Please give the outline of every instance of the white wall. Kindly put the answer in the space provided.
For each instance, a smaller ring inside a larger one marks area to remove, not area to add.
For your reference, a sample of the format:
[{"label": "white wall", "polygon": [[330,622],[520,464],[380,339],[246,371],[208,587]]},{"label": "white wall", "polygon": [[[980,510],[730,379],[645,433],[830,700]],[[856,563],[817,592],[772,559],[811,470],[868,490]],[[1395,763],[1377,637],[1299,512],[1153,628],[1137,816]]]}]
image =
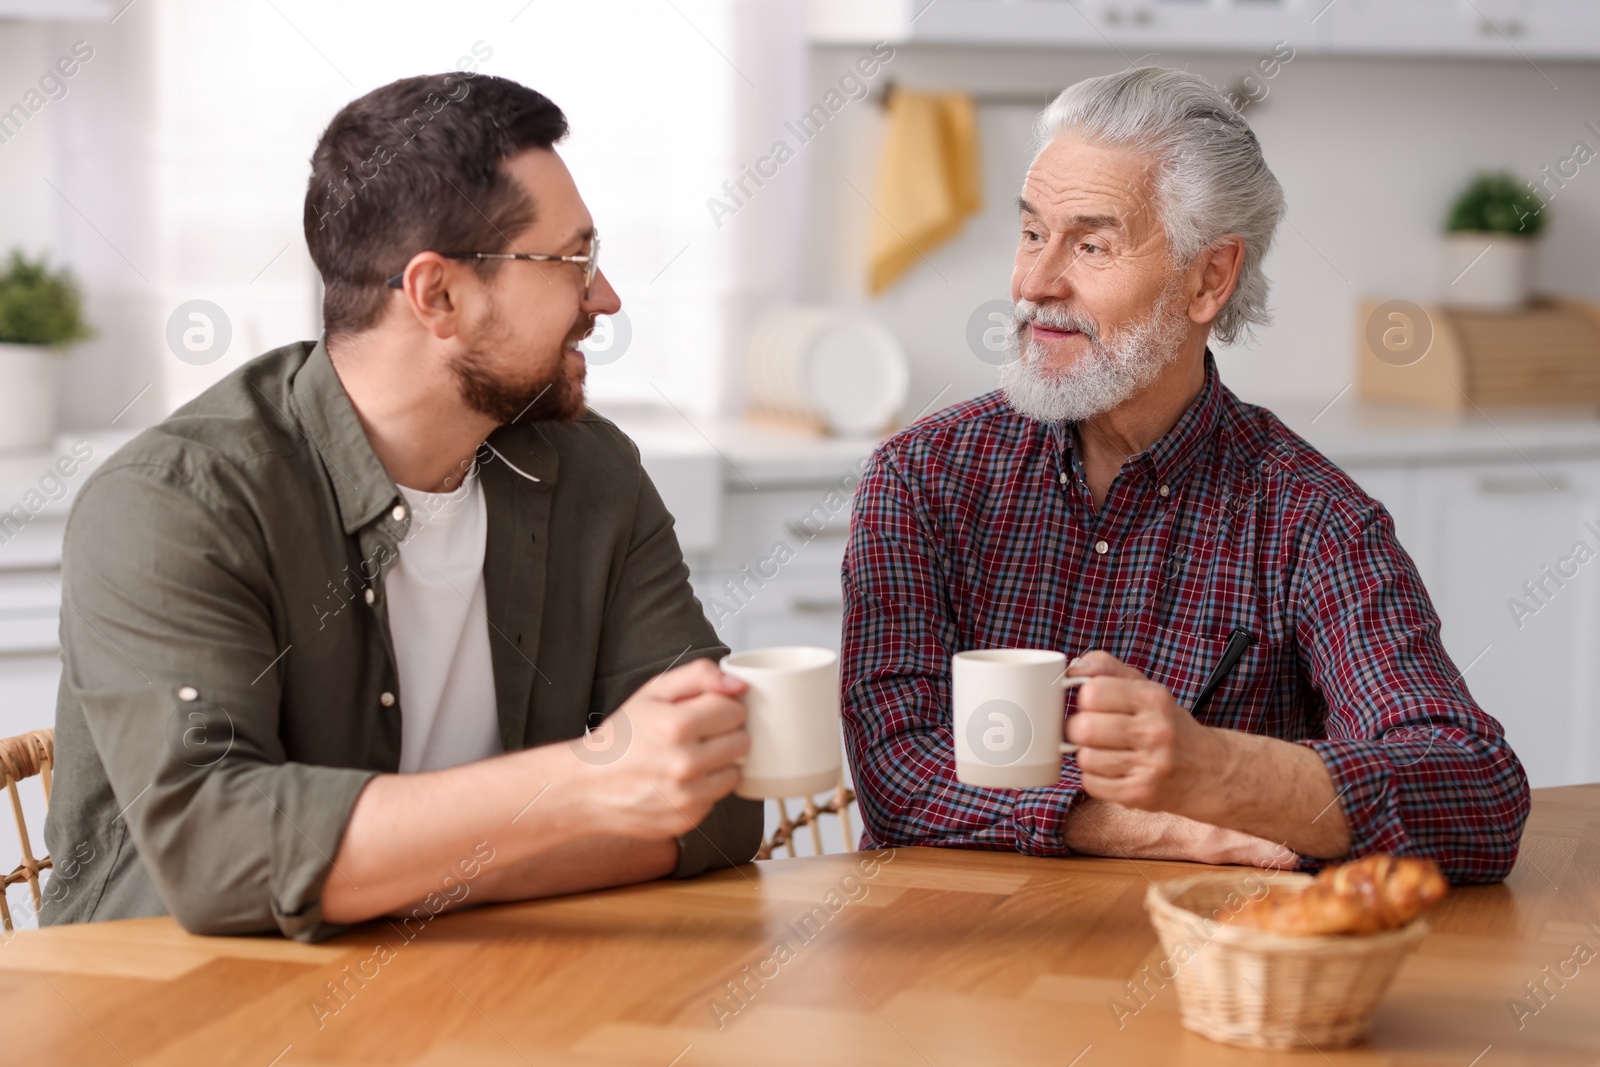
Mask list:
[{"label": "white wall", "polygon": [[[1571,154],[1579,138],[1600,151],[1600,138],[1582,128],[1585,121],[1600,123],[1600,63],[1581,63],[1379,59],[1315,58],[1301,53],[1268,83],[1268,98],[1246,111],[1288,199],[1288,215],[1267,261],[1276,320],[1253,345],[1218,353],[1224,377],[1247,400],[1326,404],[1351,381],[1357,334],[1356,301],[1367,294],[1426,300],[1441,292],[1438,236],[1450,198],[1476,168],[1509,168],[1525,178]],[[842,179],[869,193],[874,188],[882,112],[864,106],[841,113],[811,155],[810,227],[803,288],[806,298],[866,305],[902,337],[914,361],[908,416],[948,387],[938,406],[993,388],[994,370],[971,355],[963,338],[967,317],[980,302],[1007,296],[1015,233],[1014,199],[1029,161],[1033,108],[985,107],[980,114],[985,206],[981,215],[878,300],[865,296],[865,245],[871,209]],[[898,48],[888,74],[909,87],[1052,93],[1079,79],[1121,69],[1117,53],[922,46]],[[1551,204],[1535,284],[1549,292],[1600,299],[1600,166],[1586,165]],[[1247,73],[1258,56],[1153,56],[1150,61],[1193,69],[1225,88]],[[810,60],[813,88],[829,81],[854,50],[819,47]]]},{"label": "white wall", "polygon": [[[13,135],[7,126],[5,143],[0,143],[0,253],[20,244],[32,255],[44,250],[51,240],[52,192],[35,176],[49,171],[53,141],[49,129],[54,112],[63,103],[57,100],[46,105]],[[47,48],[48,30],[38,25],[0,23],[0,112],[21,101],[53,59]]]},{"label": "white wall", "polygon": [[[582,5],[510,2],[442,6],[429,0],[277,0],[276,4],[141,0],[112,23],[42,26],[0,21],[0,100],[9,105],[73,39],[87,38],[96,52],[62,101],[49,103],[13,143],[0,145],[0,249],[19,242],[72,265],[86,285],[89,317],[100,333],[69,357],[62,411],[67,429],[103,427],[137,396],[118,428],[148,425],[248,358],[320,330],[317,280],[300,235],[308,156],[327,121],[347,101],[397,77],[463,66],[515,78],[546,93],[566,110],[574,132],[561,149],[604,235],[603,265],[632,321],[634,341],[622,358],[591,370],[591,395],[612,400],[672,401],[687,412],[729,410],[737,403],[738,379],[724,357],[756,311],[795,296],[804,174],[795,166],[723,228],[708,213],[705,201],[760,153],[805,92],[804,8],[754,0],[600,0]],[[195,298],[217,303],[232,322],[233,344],[220,360],[197,368],[174,357],[164,338],[169,315]]]},{"label": "white wall", "polygon": [[[657,401],[663,393],[692,413],[738,409],[742,340],[754,314],[792,298],[868,305],[906,341],[915,366],[906,415],[989,389],[994,370],[966,350],[965,319],[981,301],[1006,296],[1015,220],[1010,204],[1027,164],[1032,107],[985,107],[981,113],[985,211],[879,300],[865,297],[863,257],[871,208],[847,184],[872,194],[883,117],[869,102],[850,104],[723,227],[714,224],[705,202],[784,133],[782,123],[819,98],[864,49],[803,47],[798,6],[747,0],[614,1],[565,14],[544,4],[378,10],[371,2],[220,5],[199,0],[142,0],[115,23],[48,26],[0,22],[0,103],[17,99],[74,39],[88,39],[96,58],[0,152],[0,245],[48,249],[80,272],[100,335],[69,360],[63,408],[68,428],[103,426],[148,384],[152,387],[118,425],[139,426],[262,348],[316,332],[316,283],[298,231],[306,158],[324,121],[346,100],[401,73],[450,68],[479,41],[494,53],[481,67],[545,89],[569,111],[575,132],[564,151],[606,235],[605,263],[634,321],[634,345],[621,360],[590,372],[597,398]],[[1268,264],[1278,321],[1250,347],[1221,354],[1226,377],[1245,396],[1266,402],[1326,403],[1350,380],[1359,297],[1379,294],[1428,299],[1440,290],[1437,234],[1448,198],[1477,167],[1508,167],[1529,175],[1569,154],[1588,119],[1600,123],[1600,63],[1323,58],[1299,55],[1269,84],[1270,97],[1249,111],[1291,206]],[[880,76],[914,86],[1046,93],[1123,63],[1114,52],[969,48],[902,46]],[[1549,291],[1600,298],[1600,163],[1585,168],[1553,203],[1537,281]],[[235,347],[217,365],[191,369],[167,352],[162,331],[172,308],[194,297],[215,300],[234,317]],[[1228,85],[1247,72],[1257,56],[1158,56]]]},{"label": "white wall", "polygon": [[[48,250],[54,261],[69,264],[82,282],[94,338],[75,347],[66,361],[60,409],[64,428],[136,428],[156,420],[218,375],[269,345],[314,334],[314,279],[299,238],[298,209],[309,145],[284,132],[286,125],[315,123],[322,115],[305,113],[305,85],[315,79],[288,49],[275,65],[254,63],[239,41],[272,42],[275,27],[256,23],[229,5],[202,5],[189,0],[151,0],[131,7],[113,23],[0,23],[0,54],[28,47],[26,62],[4,63],[5,81],[34,79],[60,56],[87,53],[64,96],[31,118],[22,136],[0,147],[0,247],[20,242]],[[199,297],[220,303],[233,321],[234,343],[225,357],[200,369],[176,360],[165,344],[165,322],[176,305]]]},{"label": "white wall", "polygon": [[[121,29],[122,49],[107,49],[107,26],[0,22],[0,110],[22,102],[59,60],[72,54],[74,43],[84,42],[89,59],[76,62],[76,72],[64,81],[65,95],[46,101],[0,148],[0,253],[19,245],[31,254],[46,253],[54,264],[71,266],[85,291],[87,317],[100,336],[78,346],[64,364],[62,408],[68,426],[104,425],[153,378],[153,360],[131,358],[119,339],[142,328],[140,297],[149,277],[131,262],[153,269],[151,212],[122,209],[128,199],[148,193],[144,170],[129,163],[137,148],[132,134],[150,102],[142,81],[124,77],[130,60],[136,68],[145,66],[149,40],[132,21]],[[85,151],[94,155],[91,167],[75,165]]]}]

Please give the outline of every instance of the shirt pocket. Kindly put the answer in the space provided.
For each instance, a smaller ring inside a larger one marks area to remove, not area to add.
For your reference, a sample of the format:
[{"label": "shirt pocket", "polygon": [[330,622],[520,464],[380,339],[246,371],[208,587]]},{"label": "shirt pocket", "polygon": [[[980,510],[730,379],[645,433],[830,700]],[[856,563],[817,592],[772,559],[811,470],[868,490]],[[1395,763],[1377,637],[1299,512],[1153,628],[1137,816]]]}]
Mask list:
[{"label": "shirt pocket", "polygon": [[[1293,687],[1292,669],[1286,673],[1284,644],[1256,637],[1194,716],[1204,725],[1261,733],[1289,709]],[[1189,710],[1222,660],[1234,631],[1197,633],[1169,626],[1153,630],[1143,673],[1166,687],[1180,705]]]}]

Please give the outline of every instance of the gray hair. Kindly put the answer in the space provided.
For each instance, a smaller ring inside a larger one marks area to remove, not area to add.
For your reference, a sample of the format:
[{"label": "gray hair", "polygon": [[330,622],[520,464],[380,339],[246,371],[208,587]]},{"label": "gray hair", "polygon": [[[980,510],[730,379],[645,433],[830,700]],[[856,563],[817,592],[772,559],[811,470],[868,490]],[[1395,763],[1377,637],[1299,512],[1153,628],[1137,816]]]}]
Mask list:
[{"label": "gray hair", "polygon": [[1074,130],[1099,143],[1133,148],[1155,154],[1155,212],[1168,240],[1175,266],[1183,266],[1222,237],[1235,234],[1244,242],[1244,259],[1236,288],[1212,324],[1212,331],[1223,344],[1250,337],[1251,327],[1271,321],[1267,305],[1268,281],[1261,266],[1285,206],[1281,187],[1266,164],[1255,134],[1222,92],[1198,75],[1184,70],[1144,66],[1078,82],[1065,90],[1040,114],[1035,127],[1036,154],[1064,131]]}]

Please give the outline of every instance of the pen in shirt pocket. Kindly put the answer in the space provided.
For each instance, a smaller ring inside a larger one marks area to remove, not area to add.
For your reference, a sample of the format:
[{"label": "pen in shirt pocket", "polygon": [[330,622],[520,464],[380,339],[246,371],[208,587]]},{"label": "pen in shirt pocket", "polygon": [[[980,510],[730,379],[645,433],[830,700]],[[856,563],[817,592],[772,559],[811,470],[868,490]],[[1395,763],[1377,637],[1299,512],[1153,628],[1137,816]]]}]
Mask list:
[{"label": "pen in shirt pocket", "polygon": [[1246,651],[1254,643],[1254,635],[1249,631],[1241,627],[1233,630],[1221,656],[1204,685],[1189,709],[1191,715],[1195,715],[1205,702],[1226,679]]},{"label": "pen in shirt pocket", "polygon": [[1191,715],[1197,715],[1202,706],[1221,685],[1253,642],[1255,637],[1247,630],[1241,627],[1233,630],[1221,657],[1189,709]]}]

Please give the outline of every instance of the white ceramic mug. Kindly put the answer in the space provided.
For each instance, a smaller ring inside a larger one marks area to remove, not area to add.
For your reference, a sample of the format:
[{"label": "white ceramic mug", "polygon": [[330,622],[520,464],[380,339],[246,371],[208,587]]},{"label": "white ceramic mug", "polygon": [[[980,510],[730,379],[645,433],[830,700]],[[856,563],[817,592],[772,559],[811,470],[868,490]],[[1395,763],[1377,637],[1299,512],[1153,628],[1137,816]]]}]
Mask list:
[{"label": "white ceramic mug", "polygon": [[991,649],[960,652],[952,657],[953,730],[957,777],[962,783],[989,788],[1034,788],[1055,784],[1060,778],[1061,754],[1078,750],[1076,745],[1064,742],[1064,691],[1089,680],[1085,677],[1065,677],[1066,657],[1062,652],[1019,649]]},{"label": "white ceramic mug", "polygon": [[734,793],[748,799],[807,796],[838,785],[842,768],[838,666],[838,654],[825,648],[783,647],[732,653],[721,660],[722,670],[745,681],[750,686],[743,696],[751,741],[750,750],[742,762],[743,778]]}]

